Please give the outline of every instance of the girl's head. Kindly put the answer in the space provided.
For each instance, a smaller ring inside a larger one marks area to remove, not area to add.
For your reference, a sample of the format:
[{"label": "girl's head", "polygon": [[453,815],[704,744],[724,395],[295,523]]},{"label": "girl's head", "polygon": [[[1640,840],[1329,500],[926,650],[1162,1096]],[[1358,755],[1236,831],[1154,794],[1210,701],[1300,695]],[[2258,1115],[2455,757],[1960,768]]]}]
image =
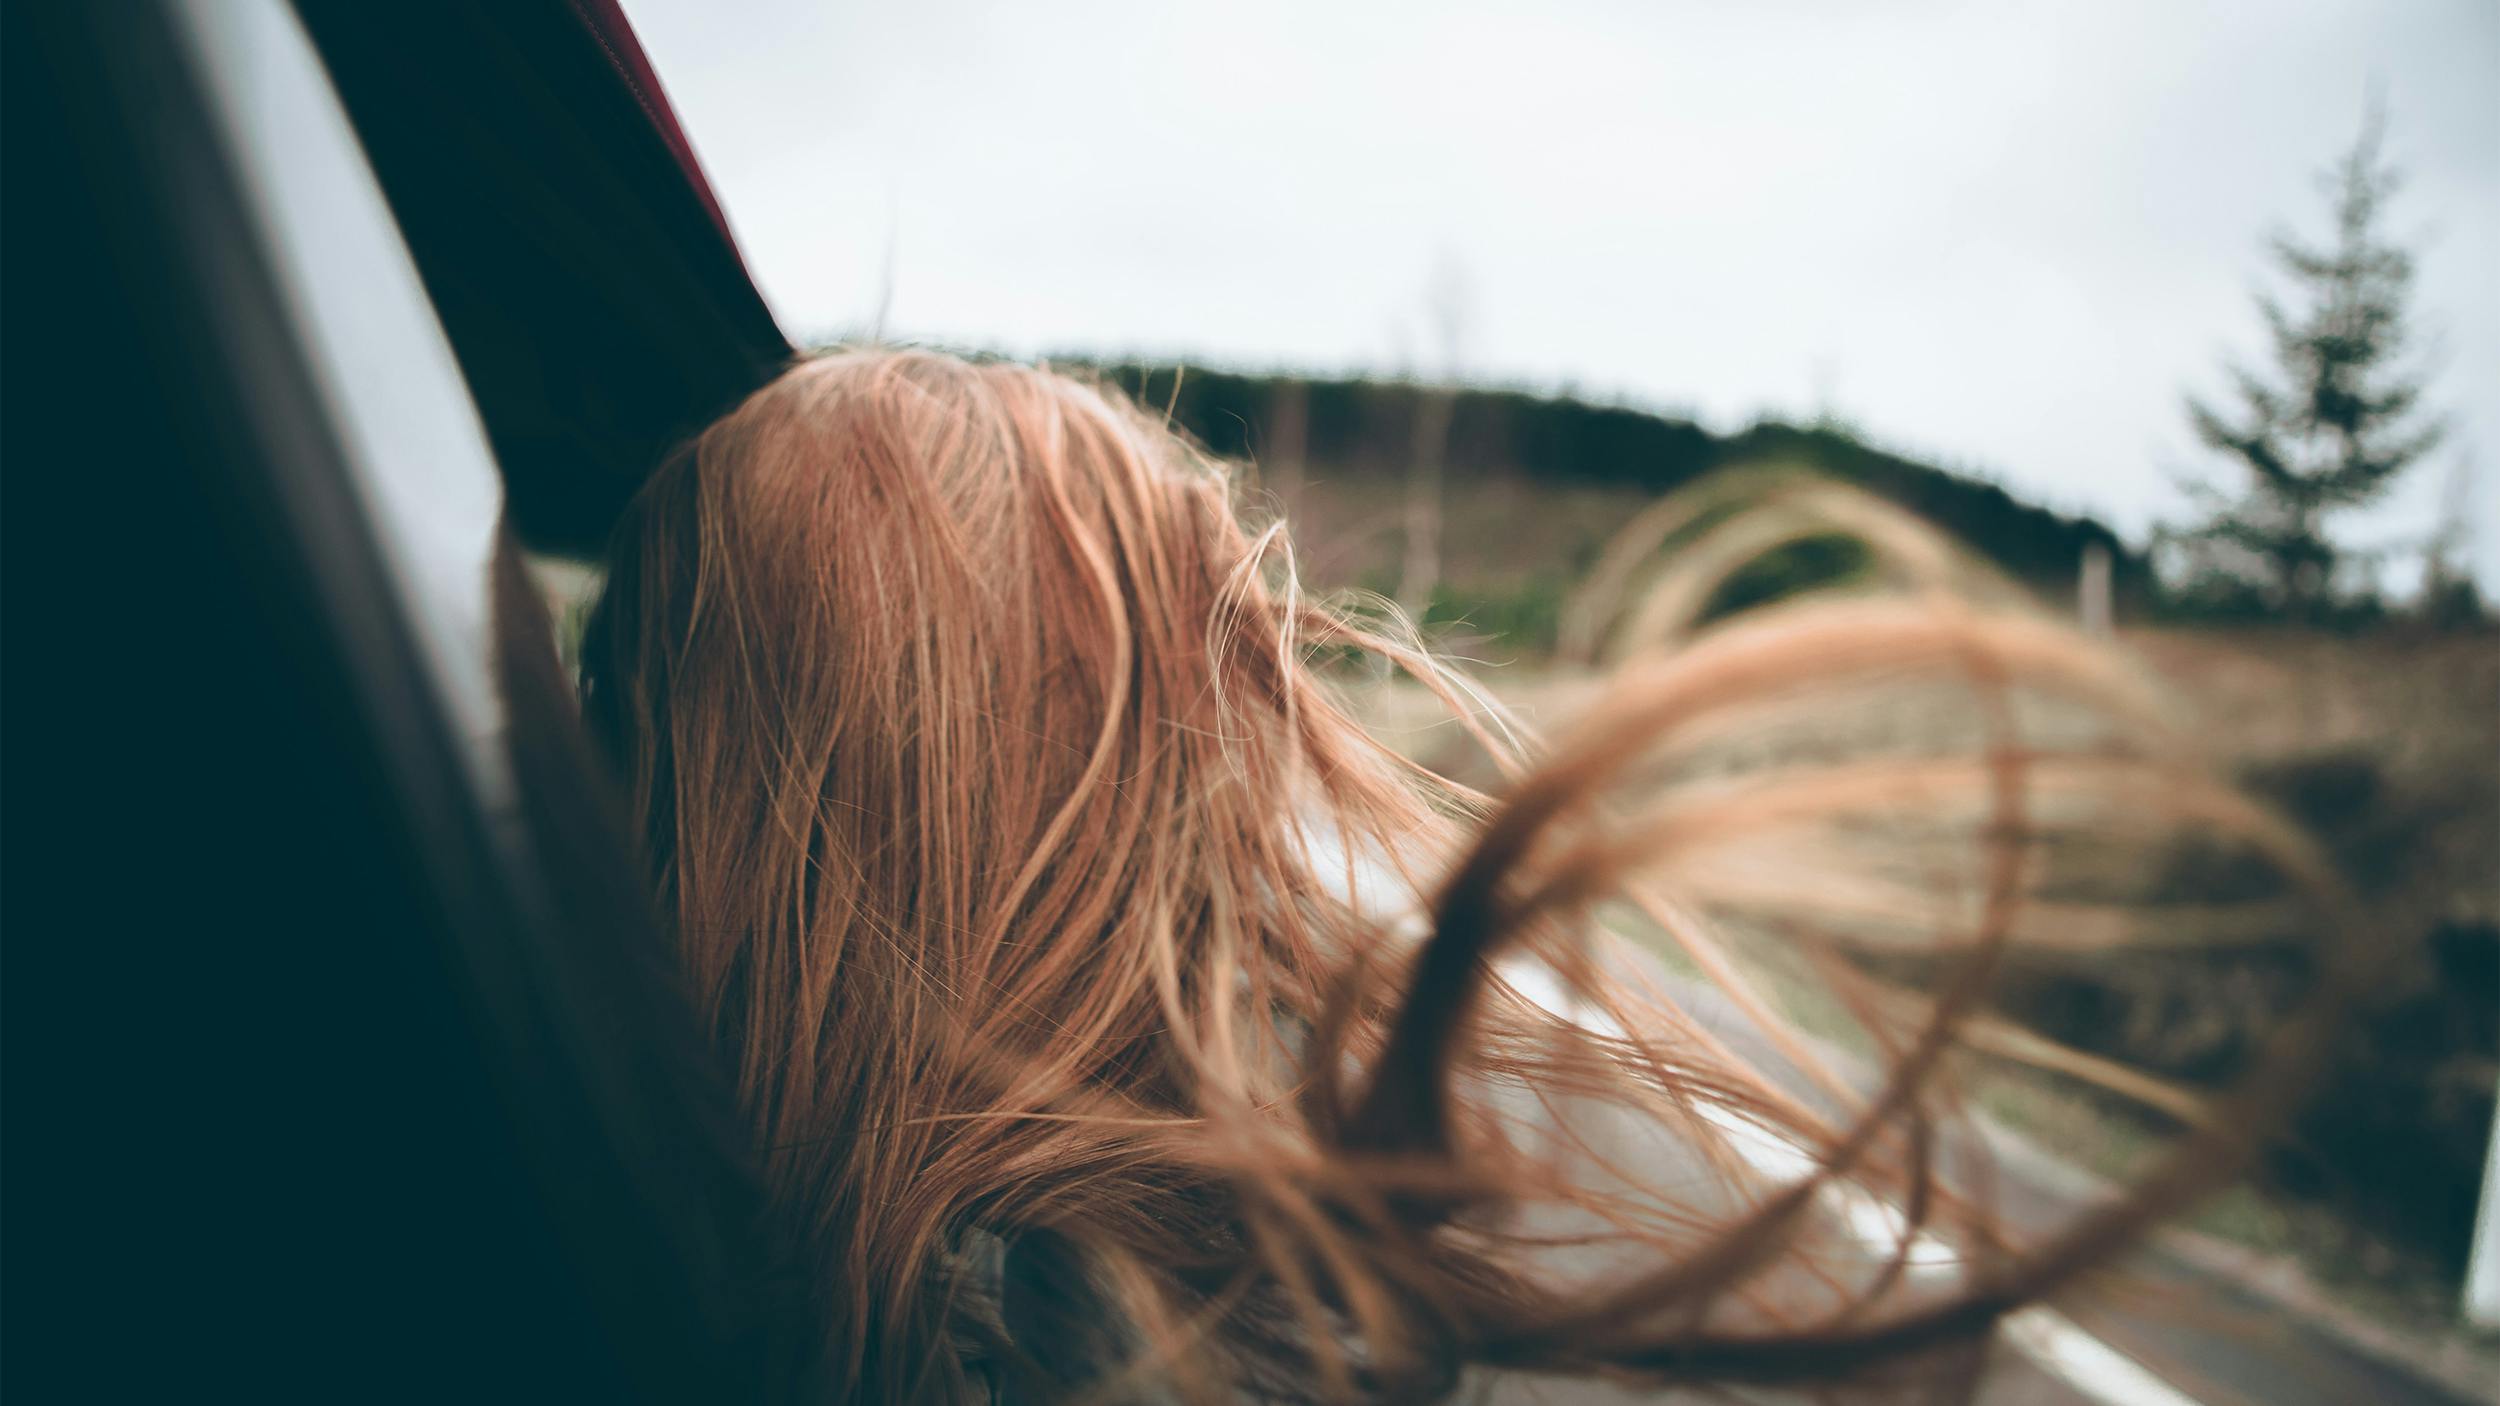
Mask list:
[{"label": "girl's head", "polygon": [[[1313,836],[1430,844],[1460,793],[1403,776],[1317,684],[1301,656],[1347,629],[1294,597],[1279,535],[1242,526],[1226,471],[1120,401],[1053,373],[912,351],[840,354],[800,364],[661,470],[630,512],[586,649],[587,710],[623,761],[702,1010],[740,1053],[747,1098],[768,1141],[810,1138],[889,1077],[914,1079],[914,1094],[982,1110],[1105,1088],[1176,1110],[1195,1108],[1204,1075],[1175,1043],[1174,1023],[1276,1001],[1314,1002],[1323,947],[1353,938],[1342,884],[1314,867]],[[941,1087],[918,1059],[979,1053]]]},{"label": "girl's head", "polygon": [[1437,844],[1461,793],[1404,775],[1317,685],[1302,656],[1346,629],[1294,597],[1279,535],[1244,528],[1226,471],[1120,400],[1057,374],[917,352],[830,355],[795,367],[665,465],[630,510],[585,647],[586,711],[624,768],[700,1013],[732,1055],[775,1199],[820,1290],[842,1386],[919,1390],[963,1285],[940,1272],[969,1230],[1085,1244],[1089,1278],[1191,1270],[1208,1277],[1159,1307],[1190,1313],[1251,1250],[1219,1164],[1241,1152],[1215,1119],[1278,1120],[1335,972],[1379,927],[1346,897],[1347,841],[1391,867]]},{"label": "girl's head", "polygon": [[[584,647],[586,715],[624,774],[693,999],[735,1072],[822,1392],[902,1400],[973,1390],[983,1376],[1044,1392],[1397,1393],[1444,1387],[1466,1363],[1689,1381],[1841,1380],[1974,1335],[2187,1188],[2191,1175],[2026,1260],[2006,1259],[1984,1219],[1925,1184],[1929,1077],[1970,991],[1951,987],[1863,1118],[1833,1120],[1753,1071],[1570,914],[1615,890],[1705,954],[1687,904],[1623,878],[1706,823],[1616,824],[1606,791],[1661,736],[1825,672],[1915,665],[2086,676],[2064,643],[2033,627],[1876,613],[1696,650],[1643,674],[1498,809],[1376,744],[1352,719],[1314,657],[1369,650],[1406,666],[1472,724],[1481,706],[1411,647],[1300,595],[1280,530],[1245,524],[1227,470],[1115,395],[1053,372],[910,351],[860,351],[799,364],[664,465],[627,513]],[[1851,1240],[1816,1196],[1832,1180],[1886,1189],[1925,1233],[1971,1251],[1985,1271],[1939,1286]],[[1822,1164],[1800,1185],[1773,1188],[1728,1147],[1736,1124],[1775,1127]],[[2003,755],[1971,768],[2000,812],[2019,805]],[[1971,949],[1984,969],[2010,918],[1988,909]]]}]

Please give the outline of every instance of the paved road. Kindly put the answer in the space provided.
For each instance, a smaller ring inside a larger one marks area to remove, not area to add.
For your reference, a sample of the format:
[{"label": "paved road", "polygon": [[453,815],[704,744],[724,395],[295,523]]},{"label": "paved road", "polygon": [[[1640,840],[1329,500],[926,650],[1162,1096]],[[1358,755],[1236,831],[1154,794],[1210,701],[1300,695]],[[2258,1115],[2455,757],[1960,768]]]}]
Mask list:
[{"label": "paved road", "polygon": [[[2500,1402],[2500,1379],[2477,1397],[2463,1395],[2414,1367],[2371,1351],[2225,1274],[2156,1244],[2128,1258],[2111,1288],[2052,1310],[2063,1335],[2044,1343],[2020,1330],[2007,1335],[2026,1340],[2019,1350],[1996,1352],[1979,1399],[1986,1406],[2408,1406],[2463,1406]],[[2035,1231],[2071,1222],[2094,1186],[2084,1175],[2029,1157],[1996,1157],[1995,1205],[2010,1226]],[[1788,1070],[1749,1021],[1713,987],[1669,976],[1667,986],[1689,1013],[1767,1071]]]},{"label": "paved road", "polygon": [[[2373,1351],[2224,1272],[2155,1243],[2126,1258],[2100,1292],[2018,1314],[1998,1336],[1978,1398],[1982,1406],[2495,1406],[2500,1403],[2500,1379],[2468,1396],[2416,1366]],[[2012,1229],[2034,1233],[2071,1223],[2100,1187],[2084,1174],[2037,1154],[1997,1147],[1989,1157],[1993,1206]],[[1650,973],[1690,1015],[1770,1076],[1786,1079],[1801,1097],[1815,1097],[1811,1088],[1721,991],[1655,968]],[[1483,1396],[1488,1402],[1533,1401],[1558,1406],[1598,1406],[1641,1399],[1601,1384],[1537,1385],[1513,1381]],[[1410,904],[1389,872],[1357,861],[1372,891],[1358,882],[1356,898],[1385,912]],[[1550,975],[1514,968],[1504,973],[1525,992],[1569,1015],[1574,1004]],[[1940,1157],[1947,1180],[1975,1149],[1947,1145]],[[1855,1062],[1834,1052],[1833,1066],[1846,1070]],[[1798,1175],[1766,1164],[1760,1169],[1775,1177]]]}]

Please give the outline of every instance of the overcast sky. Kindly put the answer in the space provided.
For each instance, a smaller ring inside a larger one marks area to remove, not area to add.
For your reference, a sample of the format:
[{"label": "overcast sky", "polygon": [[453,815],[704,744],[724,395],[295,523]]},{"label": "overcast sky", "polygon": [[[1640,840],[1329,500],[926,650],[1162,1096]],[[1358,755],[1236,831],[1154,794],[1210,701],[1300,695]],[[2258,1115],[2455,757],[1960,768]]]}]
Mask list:
[{"label": "overcast sky", "polygon": [[2341,535],[2353,546],[2413,541],[2431,526],[2458,455],[2475,456],[2476,564],[2486,585],[2500,584],[2500,5],[2488,0],[2145,0],[2141,3],[1536,3],[1043,3],[625,0],[770,301],[793,337],[823,340],[873,325],[891,266],[888,334],[1020,352],[1083,351],[1328,370],[1438,370],[1447,351],[1425,311],[1436,268],[1457,270],[1467,310],[1456,356],[1467,377],[1558,387],[1694,415],[1717,428],[1829,406],[1878,443],[1992,476],[2039,502],[2100,514],[2134,537],[2182,507],[2172,475],[2204,465],[2182,424],[2181,389],[2214,384],[2223,355],[2260,351],[2250,300],[2270,227],[2322,228],[2312,175],[2351,141],[2373,80],[2388,93],[2390,153],[2410,175],[2390,224],[2420,253],[2416,315],[2455,429],[2449,447]]}]

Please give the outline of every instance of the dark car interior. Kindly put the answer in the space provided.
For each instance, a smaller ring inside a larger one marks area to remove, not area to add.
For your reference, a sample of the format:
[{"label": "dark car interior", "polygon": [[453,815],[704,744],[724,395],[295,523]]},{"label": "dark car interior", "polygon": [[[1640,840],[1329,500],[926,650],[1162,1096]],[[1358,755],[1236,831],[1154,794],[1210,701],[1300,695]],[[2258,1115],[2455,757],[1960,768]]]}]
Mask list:
[{"label": "dark car interior", "polygon": [[[591,552],[647,467],[789,356],[615,7],[603,0],[424,5],[136,0],[129,4],[11,3],[6,12],[7,266],[5,979],[7,1385],[71,1398],[769,1399],[784,1383],[730,1106],[668,984],[656,933],[518,552]],[[446,526],[401,517],[435,492],[472,510]]]}]

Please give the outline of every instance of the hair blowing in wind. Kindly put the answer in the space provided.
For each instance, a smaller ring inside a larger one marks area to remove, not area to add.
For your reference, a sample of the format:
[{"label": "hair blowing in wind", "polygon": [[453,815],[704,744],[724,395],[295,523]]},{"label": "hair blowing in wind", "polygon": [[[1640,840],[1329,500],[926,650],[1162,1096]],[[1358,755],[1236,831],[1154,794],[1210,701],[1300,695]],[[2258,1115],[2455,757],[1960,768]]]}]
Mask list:
[{"label": "hair blowing in wind", "polygon": [[[626,514],[584,647],[586,715],[622,773],[691,1000],[735,1078],[790,1286],[804,1394],[831,1400],[1433,1398],[1485,1371],[1689,1385],[1923,1386],[1960,1379],[1996,1318],[2071,1281],[2226,1172],[2316,1055],[2321,1007],[2288,1023],[2261,1079],[2196,1115],[2170,1162],[2082,1221],[2020,1245],[1937,1166],[1956,1060],[1978,1047],[2060,1057],[1989,1022],[1979,998],[2024,913],[2039,834],[2078,815],[2163,816],[2230,832],[2332,905],[2338,892],[2301,839],[2155,746],[2052,754],[2024,737],[2009,701],[2018,690],[2146,716],[2125,669],[2053,623],[1932,593],[1766,610],[1631,660],[1556,748],[1530,751],[1406,635],[1300,593],[1282,526],[1247,526],[1230,472],[1115,395],[1050,371],[877,349],[797,364],[664,466]],[[1769,1012],[1730,956],[1735,931],[1775,935],[1822,973],[1883,1056],[1872,1081],[1852,1081],[1771,1018],[1788,1076],[1767,1072],[1678,1005],[1660,965],[1616,934],[1638,928],[1749,1010]],[[1705,747],[1909,676],[1963,695],[1987,742],[1969,755],[1861,757],[1735,769],[1700,764]],[[1329,665],[1352,650],[1386,656],[1436,692],[1508,772],[1496,800],[1411,762],[1356,723]],[[1848,823],[1909,809],[1953,824],[1954,854],[1905,922],[1902,881],[1851,867]],[[1930,995],[1851,963],[1850,899],[1867,896],[1893,956],[1923,962]],[[1799,1176],[1768,1177],[1738,1149],[1765,1136],[1806,1155]],[[1888,1244],[1850,1230],[1856,1203],[1890,1214]]]}]

